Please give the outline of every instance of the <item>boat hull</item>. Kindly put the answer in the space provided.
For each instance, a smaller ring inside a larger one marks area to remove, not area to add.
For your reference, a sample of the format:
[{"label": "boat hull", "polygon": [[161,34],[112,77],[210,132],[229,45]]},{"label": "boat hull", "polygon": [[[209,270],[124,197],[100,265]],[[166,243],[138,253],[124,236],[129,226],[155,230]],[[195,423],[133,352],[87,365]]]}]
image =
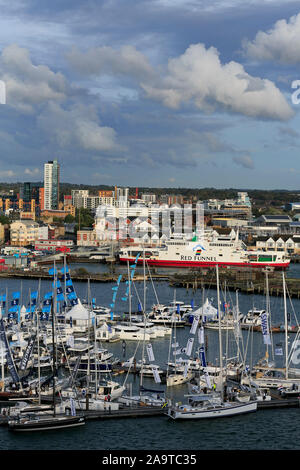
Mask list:
[{"label": "boat hull", "polygon": [[42,431],[63,429],[85,425],[85,421],[83,417],[67,417],[63,416],[65,417],[61,417],[50,419],[37,419],[29,420],[31,419],[15,420],[8,423],[9,430],[19,432],[25,432]]},{"label": "boat hull", "polygon": [[242,414],[253,412],[257,411],[257,404],[258,403],[254,402],[247,403],[231,404],[228,406],[223,406],[217,407],[210,409],[198,410],[194,409],[189,411],[184,409],[180,410],[170,408],[167,415],[173,419],[201,419],[226,417],[230,417]]},{"label": "boat hull", "polygon": [[[288,269],[290,262],[277,263],[267,262],[262,263],[256,262],[257,263],[245,262],[233,262],[211,261],[197,261],[177,260],[147,259],[147,264],[150,266],[171,267],[182,268],[200,268],[215,267],[217,264],[220,268],[225,266],[234,267],[259,268],[264,268],[267,266],[272,267],[275,269]],[[119,259],[120,263],[135,262],[135,257],[124,257],[120,256]],[[136,263],[142,264],[143,260],[139,259]]]}]

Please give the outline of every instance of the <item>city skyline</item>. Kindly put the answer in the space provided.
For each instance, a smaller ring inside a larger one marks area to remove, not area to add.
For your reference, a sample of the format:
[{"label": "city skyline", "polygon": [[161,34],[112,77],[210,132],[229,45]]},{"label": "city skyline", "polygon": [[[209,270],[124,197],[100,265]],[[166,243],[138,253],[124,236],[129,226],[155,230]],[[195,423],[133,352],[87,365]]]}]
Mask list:
[{"label": "city skyline", "polygon": [[142,1],[85,2],[81,0],[46,3],[18,0],[9,6],[0,0],[3,13],[0,19],[0,80],[5,84],[6,100],[0,107],[1,170],[0,182],[43,181],[43,162],[56,160],[60,163],[62,181],[78,184],[127,187],[190,188],[282,189],[297,190],[300,170],[298,151],[300,135],[299,103],[300,75],[298,68],[300,56],[297,46],[300,36],[300,6],[294,1],[267,0],[243,2],[239,0],[205,1],[162,0]]}]

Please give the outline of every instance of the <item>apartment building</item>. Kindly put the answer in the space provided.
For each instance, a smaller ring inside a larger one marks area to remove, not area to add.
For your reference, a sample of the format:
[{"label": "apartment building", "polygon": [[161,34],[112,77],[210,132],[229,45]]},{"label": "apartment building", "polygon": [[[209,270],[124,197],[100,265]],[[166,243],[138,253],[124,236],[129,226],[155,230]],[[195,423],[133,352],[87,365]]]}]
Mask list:
[{"label": "apartment building", "polygon": [[22,246],[33,245],[36,240],[38,240],[39,234],[39,224],[32,220],[28,220],[24,219],[25,220],[14,221],[10,226],[10,235],[11,245],[16,246]]}]

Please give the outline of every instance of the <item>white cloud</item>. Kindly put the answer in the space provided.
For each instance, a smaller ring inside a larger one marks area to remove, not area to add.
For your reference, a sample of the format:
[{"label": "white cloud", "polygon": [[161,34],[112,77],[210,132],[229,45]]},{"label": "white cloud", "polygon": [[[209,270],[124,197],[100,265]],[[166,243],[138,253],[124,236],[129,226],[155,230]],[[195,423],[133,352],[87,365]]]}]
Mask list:
[{"label": "white cloud", "polygon": [[24,172],[24,174],[31,176],[35,176],[40,175],[41,171],[41,169],[37,168],[32,169],[28,168],[26,168]]},{"label": "white cloud", "polygon": [[0,178],[12,178],[16,176],[16,173],[14,171],[10,170],[4,170],[0,171]]},{"label": "white cloud", "polygon": [[[22,112],[35,114],[38,127],[43,130],[43,135],[46,141],[51,140],[62,148],[72,148],[76,146],[79,150],[96,151],[107,151],[120,149],[116,141],[116,133],[114,129],[100,124],[96,108],[85,104],[80,95],[76,95],[76,89],[74,85],[70,85],[64,75],[59,72],[54,72],[48,67],[44,65],[35,65],[31,62],[29,51],[16,45],[12,45],[3,49],[0,61],[0,72],[3,71],[1,78],[5,82],[7,95],[6,99],[7,105],[11,106]],[[27,168],[25,173],[34,177],[33,170]],[[73,96],[76,96],[76,104],[71,104]]]},{"label": "white cloud", "polygon": [[48,67],[44,65],[34,65],[31,60],[28,50],[17,45],[13,44],[3,49],[0,60],[0,75],[6,86],[7,97],[6,98],[7,104],[27,111],[33,111],[33,105],[46,102],[50,100],[60,101],[65,99],[68,86],[65,77],[59,72],[55,73]]},{"label": "white cloud", "polygon": [[67,109],[62,108],[58,103],[51,102],[43,112],[38,116],[37,121],[39,128],[45,131],[51,139],[55,143],[62,148],[76,148],[77,150],[98,151],[120,150],[120,146],[116,143],[116,133],[114,129],[110,127],[100,125],[95,107],[91,105],[87,106],[82,104],[73,105]]},{"label": "white cloud", "polygon": [[83,75],[102,75],[107,74],[133,76],[134,77],[142,77],[151,75],[153,72],[152,68],[147,59],[147,58],[134,47],[130,45],[126,45],[117,50],[107,46],[91,48],[84,52],[79,51],[77,48],[73,47],[72,49],[66,56],[70,65]]},{"label": "white cloud", "polygon": [[250,76],[239,63],[231,61],[223,65],[220,61],[218,51],[213,47],[206,49],[203,44],[196,44],[190,46],[181,56],[169,60],[166,75],[152,84],[144,82],[142,85],[148,97],[160,101],[166,106],[177,110],[181,105],[193,103],[197,108],[210,113],[216,109],[242,114],[249,117],[279,120],[286,120],[292,117],[294,113],[281,92],[272,81]]},{"label": "white cloud", "polygon": [[299,46],[300,40],[300,12],[298,15],[294,15],[287,21],[284,19],[277,21],[271,29],[266,32],[260,31],[257,33],[253,41],[245,40],[243,42],[243,47],[244,53],[249,57],[261,61],[273,61],[285,64],[300,64],[300,50]]}]

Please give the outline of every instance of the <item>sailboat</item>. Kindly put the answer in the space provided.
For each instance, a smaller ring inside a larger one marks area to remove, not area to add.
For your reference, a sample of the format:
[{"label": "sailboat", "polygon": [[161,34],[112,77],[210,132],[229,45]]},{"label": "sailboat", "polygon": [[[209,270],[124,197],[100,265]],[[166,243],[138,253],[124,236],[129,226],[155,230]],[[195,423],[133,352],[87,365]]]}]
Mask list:
[{"label": "sailboat", "polygon": [[[257,402],[251,401],[244,403],[224,401],[224,387],[221,379],[218,392],[217,390],[210,393],[200,393],[188,395],[188,403],[184,404],[175,403],[174,405],[169,406],[166,414],[171,418],[175,420],[178,419],[197,419],[223,417],[231,417],[237,415],[257,411]],[[220,377],[223,378],[223,359],[222,344],[221,317],[219,313],[219,347],[220,373]],[[216,267],[217,287],[218,311],[220,308],[219,277],[218,264]]]},{"label": "sailboat", "polygon": [[85,424],[85,419],[83,415],[76,415],[73,409],[71,416],[65,415],[56,415],[56,382],[55,378],[56,374],[55,327],[54,329],[56,306],[56,285],[55,264],[54,266],[54,297],[51,301],[52,331],[52,342],[53,346],[52,350],[53,368],[53,396],[52,394],[53,402],[52,404],[53,408],[53,415],[51,416],[40,414],[37,411],[32,417],[31,415],[22,417],[19,415],[15,418],[8,420],[8,428],[10,431],[23,432],[44,431],[62,429],[80,426]]},{"label": "sailboat", "polygon": [[[133,396],[130,389],[130,395],[125,394],[117,400],[121,403],[128,405],[136,404],[142,406],[149,406],[160,407],[165,406],[166,403],[163,390],[156,390],[145,388],[143,385],[143,379],[146,374],[148,376],[149,369],[151,369],[155,382],[160,383],[161,381],[158,366],[151,364],[154,360],[154,357],[151,343],[147,344],[146,348],[150,365],[145,362],[145,342],[150,340],[146,332],[147,319],[146,310],[146,286],[145,263],[145,252],[143,249],[143,269],[144,287],[143,291],[144,295],[142,310],[144,327],[141,333],[143,335],[142,344],[142,358],[140,364],[140,369],[139,374],[140,378],[139,387],[139,393]],[[139,344],[138,342],[134,355],[129,359],[127,377],[131,368],[134,363],[135,357]],[[128,280],[129,284],[128,289],[130,300],[130,287],[132,280],[128,275]],[[131,318],[131,304],[129,304],[129,312]],[[139,254],[136,259],[136,264],[139,256]]]},{"label": "sailboat", "polygon": [[[177,324],[175,321],[172,326],[173,328],[173,337],[171,335],[170,339],[169,354],[170,355],[172,349],[172,354],[175,356],[173,370],[170,374],[169,369],[170,365],[173,365],[172,362],[168,361],[167,377],[166,381],[167,387],[175,386],[183,384],[189,382],[194,376],[194,374],[189,368],[190,359],[186,360],[178,359],[177,356],[179,354],[186,351],[186,348],[182,348],[178,349],[179,345],[176,338],[176,330]],[[176,293],[174,293],[174,305],[175,303],[175,297]],[[174,340],[172,344],[172,339]]]},{"label": "sailboat", "polygon": [[[300,378],[296,376],[295,371],[292,375],[289,365],[289,357],[292,358],[294,353],[296,354],[295,347],[298,343],[297,335],[290,354],[288,352],[288,323],[287,316],[286,293],[286,285],[284,272],[282,272],[284,303],[284,312],[285,326],[284,330],[285,336],[285,367],[281,369],[272,366],[266,361],[265,367],[260,369],[257,367],[253,368],[254,370],[255,376],[249,376],[243,379],[243,383],[257,387],[262,387],[270,389],[279,389],[282,396],[284,395],[284,390],[286,389],[292,392],[300,386]],[[265,338],[269,338],[269,333],[267,327],[268,326],[264,320],[262,323],[262,332],[267,346],[272,342],[267,343]],[[266,359],[268,358],[268,349],[266,352]]]}]

